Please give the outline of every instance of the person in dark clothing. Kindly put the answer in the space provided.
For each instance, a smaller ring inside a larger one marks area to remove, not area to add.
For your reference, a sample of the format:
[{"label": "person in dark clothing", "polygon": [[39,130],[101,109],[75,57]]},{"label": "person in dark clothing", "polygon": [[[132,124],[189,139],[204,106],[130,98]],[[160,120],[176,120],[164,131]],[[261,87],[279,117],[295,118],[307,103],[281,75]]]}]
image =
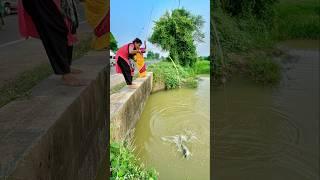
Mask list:
[{"label": "person in dark clothing", "polygon": [[137,38],[131,43],[126,44],[119,48],[116,54],[116,66],[115,66],[117,74],[118,73],[122,73],[129,88],[136,88],[135,84],[133,82],[132,84],[134,73],[134,68],[135,70],[134,64],[132,61],[133,58],[135,54],[140,53],[144,53],[146,50],[146,42],[143,43],[145,43],[145,47],[144,48],[140,48],[141,44],[142,46],[142,41],[139,39]]},{"label": "person in dark clothing", "polygon": [[[56,75],[62,75],[63,80],[66,85],[77,86],[85,85],[86,84],[74,76],[74,74],[81,73],[81,70],[73,69],[71,68],[73,48],[73,44],[77,41],[75,36],[78,25],[78,19],[74,0],[22,0],[20,11],[22,10],[19,15],[20,19],[20,28],[21,34],[27,37],[30,36],[35,36],[41,39],[54,72]],[[35,32],[27,32],[33,29],[27,23],[34,25]],[[28,22],[28,17],[31,22]]]}]

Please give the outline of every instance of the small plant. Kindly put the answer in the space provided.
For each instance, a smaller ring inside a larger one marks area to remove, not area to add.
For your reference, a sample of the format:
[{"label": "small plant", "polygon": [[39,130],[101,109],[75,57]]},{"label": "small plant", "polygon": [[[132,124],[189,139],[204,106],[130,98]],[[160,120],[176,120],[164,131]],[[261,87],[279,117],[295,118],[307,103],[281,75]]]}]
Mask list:
[{"label": "small plant", "polygon": [[157,180],[158,178],[158,173],[153,169],[147,169],[142,165],[144,164],[140,164],[139,159],[135,156],[133,152],[133,148],[131,144],[125,143],[111,142],[110,145],[110,151],[111,173],[111,180],[134,180],[138,179],[145,180]]}]

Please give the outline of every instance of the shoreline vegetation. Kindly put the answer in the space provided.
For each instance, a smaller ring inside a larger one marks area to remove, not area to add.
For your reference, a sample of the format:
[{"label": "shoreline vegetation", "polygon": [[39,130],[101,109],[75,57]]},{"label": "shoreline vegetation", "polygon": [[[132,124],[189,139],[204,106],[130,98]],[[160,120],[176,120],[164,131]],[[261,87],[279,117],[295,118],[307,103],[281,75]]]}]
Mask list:
[{"label": "shoreline vegetation", "polygon": [[154,169],[146,168],[140,161],[136,156],[134,153],[134,148],[132,144],[132,140],[126,140],[128,141],[118,142],[110,141],[110,156],[111,170],[110,168],[111,175],[110,179],[113,180],[124,179],[138,179],[157,180],[158,178],[158,172]]},{"label": "shoreline vegetation", "polygon": [[153,83],[156,84],[164,84],[164,89],[166,90],[179,88],[183,87],[188,88],[196,88],[198,84],[198,83],[197,79],[199,75],[205,74],[209,74],[210,72],[210,61],[203,59],[198,59],[193,67],[184,67],[178,64],[174,65],[170,60],[162,61],[158,63],[153,64],[149,66],[148,71],[152,71],[153,73]]},{"label": "shoreline vegetation", "polygon": [[246,76],[259,84],[268,85],[275,85],[281,80],[281,67],[280,62],[274,60],[274,56],[281,56],[286,55],[274,46],[279,42],[294,39],[320,39],[320,26],[319,22],[320,4],[318,0],[269,0],[265,1],[259,0],[255,1],[249,0],[244,0],[238,3],[230,0],[214,0],[211,4],[211,29],[211,39],[212,47],[211,52],[213,60],[212,77],[215,85],[219,85],[223,83],[228,79],[232,78],[232,75],[240,73]]}]

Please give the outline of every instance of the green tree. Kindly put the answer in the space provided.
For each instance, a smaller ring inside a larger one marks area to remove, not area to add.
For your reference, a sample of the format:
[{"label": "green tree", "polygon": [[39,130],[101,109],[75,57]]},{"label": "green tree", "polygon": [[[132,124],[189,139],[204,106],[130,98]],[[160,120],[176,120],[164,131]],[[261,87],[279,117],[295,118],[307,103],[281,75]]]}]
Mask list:
[{"label": "green tree", "polygon": [[155,59],[159,59],[160,58],[160,54],[159,53],[155,53],[154,56]]},{"label": "green tree", "polygon": [[147,55],[147,59],[153,59],[154,57],[154,53],[152,51],[148,51]]},{"label": "green tree", "polygon": [[110,49],[113,51],[117,51],[118,49],[117,41],[116,40],[112,33],[110,33]]},{"label": "green tree", "polygon": [[193,66],[195,63],[197,58],[195,42],[202,42],[204,35],[201,31],[201,29],[204,23],[202,16],[193,15],[188,11],[184,9],[174,9],[171,13],[167,11],[159,20],[155,22],[155,27],[153,28],[153,32],[149,40],[150,42],[155,44],[159,46],[164,50],[169,52],[170,57],[183,66]]}]

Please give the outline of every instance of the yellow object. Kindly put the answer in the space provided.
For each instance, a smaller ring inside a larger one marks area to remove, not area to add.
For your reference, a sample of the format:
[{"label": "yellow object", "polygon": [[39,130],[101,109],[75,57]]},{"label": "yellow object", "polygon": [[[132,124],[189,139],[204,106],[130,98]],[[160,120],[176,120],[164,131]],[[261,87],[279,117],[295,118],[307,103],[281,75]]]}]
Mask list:
[{"label": "yellow object", "polygon": [[146,77],[146,66],[144,61],[144,57],[143,57],[142,53],[137,53],[134,57],[135,60],[137,64],[139,72],[139,77],[141,78]]},{"label": "yellow object", "polygon": [[[107,17],[109,21],[109,1],[107,0],[86,0],[85,2],[85,6],[86,18],[89,25],[94,29],[98,26],[105,17]],[[95,36],[94,36],[92,44],[93,48],[98,50],[107,48],[108,46],[109,32],[108,32],[99,37]]]}]

